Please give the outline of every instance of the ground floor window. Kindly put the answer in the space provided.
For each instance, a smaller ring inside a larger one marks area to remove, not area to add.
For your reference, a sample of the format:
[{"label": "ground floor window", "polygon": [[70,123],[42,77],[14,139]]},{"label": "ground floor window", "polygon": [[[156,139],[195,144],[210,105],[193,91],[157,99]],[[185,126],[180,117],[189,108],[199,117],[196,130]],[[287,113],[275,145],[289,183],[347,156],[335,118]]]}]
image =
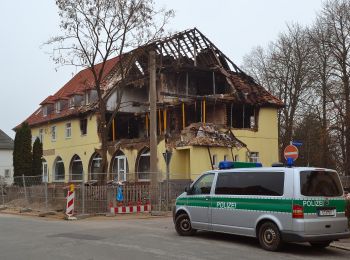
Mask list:
[{"label": "ground floor window", "polygon": [[102,158],[100,154],[96,153],[92,156],[92,157],[90,165],[90,179],[93,180],[98,180],[100,175],[101,175],[102,171]]},{"label": "ground floor window", "polygon": [[42,182],[48,182],[48,165],[45,159],[43,159],[42,162]]},{"label": "ground floor window", "polygon": [[249,155],[249,162],[256,163],[258,163],[260,161],[259,158],[259,152],[250,152]]},{"label": "ground floor window", "polygon": [[137,166],[138,179],[141,180],[149,180],[150,178],[150,151],[149,149],[145,149],[140,153]]},{"label": "ground floor window", "polygon": [[55,181],[63,181],[65,178],[65,174],[64,163],[61,157],[57,157],[55,161],[54,167],[54,171]]},{"label": "ground floor window", "polygon": [[82,180],[83,174],[83,167],[81,159],[78,155],[74,155],[71,162],[70,173],[71,177],[69,178],[72,180]]},{"label": "ground floor window", "polygon": [[113,178],[119,181],[127,181],[128,165],[127,159],[125,155],[120,150],[115,156],[113,160],[113,165],[112,172],[116,175],[112,176],[115,177]]}]

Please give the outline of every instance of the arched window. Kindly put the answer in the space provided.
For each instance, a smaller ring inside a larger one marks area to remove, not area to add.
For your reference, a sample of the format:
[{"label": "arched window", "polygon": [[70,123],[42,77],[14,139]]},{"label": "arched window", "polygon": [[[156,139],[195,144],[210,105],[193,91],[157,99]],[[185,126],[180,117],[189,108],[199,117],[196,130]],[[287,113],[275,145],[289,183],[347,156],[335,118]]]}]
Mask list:
[{"label": "arched window", "polygon": [[83,167],[81,159],[78,155],[74,155],[71,161],[70,168],[70,180],[82,180],[83,174]]},{"label": "arched window", "polygon": [[48,165],[46,160],[44,159],[42,159],[42,182],[48,182]]},{"label": "arched window", "polygon": [[138,178],[140,180],[149,180],[150,178],[150,150],[147,148],[146,148],[142,150],[141,151],[138,158],[137,167],[136,166]]},{"label": "arched window", "polygon": [[102,178],[99,178],[100,173],[102,173],[102,158],[100,154],[96,153],[94,153],[91,158],[90,163],[89,169],[90,171],[90,179],[93,180],[97,180]]},{"label": "arched window", "polygon": [[113,178],[119,181],[127,181],[128,166],[128,162],[126,157],[124,153],[123,152],[119,150],[115,155],[113,159],[112,169],[112,173],[114,173],[114,174]]},{"label": "arched window", "polygon": [[64,181],[65,179],[65,174],[64,163],[61,157],[58,156],[55,161],[54,166],[54,180],[57,181]]}]

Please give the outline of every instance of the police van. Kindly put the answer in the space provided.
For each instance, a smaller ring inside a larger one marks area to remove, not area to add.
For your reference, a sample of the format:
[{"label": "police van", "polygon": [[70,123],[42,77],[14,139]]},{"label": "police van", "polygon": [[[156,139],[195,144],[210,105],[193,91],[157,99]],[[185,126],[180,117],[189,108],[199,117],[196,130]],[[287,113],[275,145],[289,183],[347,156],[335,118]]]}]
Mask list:
[{"label": "police van", "polygon": [[322,168],[300,167],[256,167],[261,165],[247,163],[229,162],[221,162],[218,170],[207,171],[200,176],[176,199],[173,215],[175,228],[179,235],[185,236],[192,235],[198,230],[203,230],[228,233],[258,238],[262,248],[272,251],[278,250],[283,242],[308,242],[313,246],[321,248],[327,247],[334,240],[350,237],[350,232],[347,219],[346,203],[342,186],[336,171]]}]

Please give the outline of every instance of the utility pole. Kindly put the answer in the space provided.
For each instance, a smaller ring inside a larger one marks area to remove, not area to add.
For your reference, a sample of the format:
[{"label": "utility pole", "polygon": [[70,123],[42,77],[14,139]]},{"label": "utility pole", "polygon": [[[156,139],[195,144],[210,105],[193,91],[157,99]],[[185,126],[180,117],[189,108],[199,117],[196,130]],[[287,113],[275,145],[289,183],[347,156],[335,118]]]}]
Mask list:
[{"label": "utility pole", "polygon": [[150,83],[149,92],[150,114],[150,163],[151,185],[151,204],[154,208],[158,202],[157,198],[158,192],[158,180],[157,157],[157,136],[156,121],[157,119],[156,108],[156,62],[155,51],[149,51],[149,63]]}]

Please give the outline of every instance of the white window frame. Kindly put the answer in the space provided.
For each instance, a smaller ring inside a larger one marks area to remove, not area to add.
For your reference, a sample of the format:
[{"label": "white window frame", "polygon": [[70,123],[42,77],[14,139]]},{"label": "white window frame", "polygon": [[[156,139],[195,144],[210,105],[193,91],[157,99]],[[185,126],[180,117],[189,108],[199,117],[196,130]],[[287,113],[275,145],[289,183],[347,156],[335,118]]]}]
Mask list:
[{"label": "white window frame", "polygon": [[[148,150],[148,151],[141,154],[140,157],[140,158],[143,157],[149,157],[150,159],[150,150]],[[149,177],[150,178],[144,179],[137,179],[140,181],[150,181],[151,179],[151,175],[150,177],[151,173],[149,172],[148,171]],[[136,177],[139,178],[139,175]],[[138,163],[139,165],[139,162]]]},{"label": "white window frame", "polygon": [[42,182],[47,183],[48,181],[48,164],[45,160],[43,163],[42,161]]},{"label": "white window frame", "polygon": [[69,109],[74,109],[75,105],[75,98],[73,95],[71,98],[70,96],[68,103]]},{"label": "white window frame", "polygon": [[51,126],[51,141],[56,141],[57,139],[57,127],[55,126]]},{"label": "white window frame", "polygon": [[90,95],[89,91],[86,91],[84,97],[85,106],[86,104],[87,106],[90,102]]},{"label": "white window frame", "polygon": [[65,138],[68,139],[72,138],[72,126],[71,122],[67,122],[65,125]]},{"label": "white window frame", "polygon": [[[54,181],[57,182],[64,182],[65,180],[65,176],[64,174],[64,178],[62,179],[58,179],[57,176],[56,167],[57,163],[63,163],[64,166],[64,163],[62,157],[60,160],[55,161],[54,168],[55,169],[54,174]],[[65,174],[67,173],[63,173]]]},{"label": "white window frame", "polygon": [[256,163],[260,162],[259,156],[259,152],[250,152],[249,155],[249,162]]},{"label": "white window frame", "polygon": [[46,117],[48,114],[48,109],[47,105],[44,105],[42,108],[43,117]]},{"label": "white window frame", "polygon": [[[127,166],[127,159],[125,155],[118,155],[114,157],[117,161],[117,175],[118,181],[127,181],[127,173],[128,175],[126,164]],[[124,168],[121,168],[120,161],[123,161]]]},{"label": "white window frame", "polygon": [[60,113],[61,109],[61,102],[59,101],[58,100],[55,104],[55,113],[58,113],[56,114]]}]

